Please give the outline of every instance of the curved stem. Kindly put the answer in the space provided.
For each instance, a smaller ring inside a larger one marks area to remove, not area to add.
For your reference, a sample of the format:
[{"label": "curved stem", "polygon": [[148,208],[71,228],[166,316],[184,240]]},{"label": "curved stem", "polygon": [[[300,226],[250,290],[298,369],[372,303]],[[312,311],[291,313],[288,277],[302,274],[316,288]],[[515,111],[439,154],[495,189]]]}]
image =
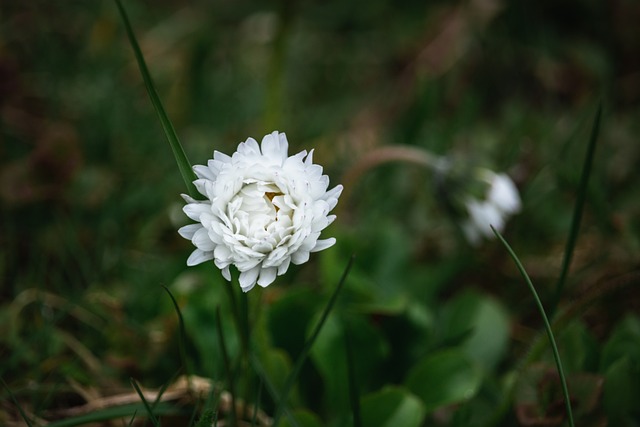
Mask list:
[{"label": "curved stem", "polygon": [[361,176],[371,169],[385,163],[396,162],[404,162],[413,163],[425,167],[434,171],[446,171],[450,166],[450,162],[443,157],[435,155],[421,148],[407,145],[392,145],[386,146],[378,147],[367,153],[354,165],[345,173],[342,180],[345,188],[341,199],[345,201],[349,199],[355,183]]},{"label": "curved stem", "polygon": [[570,426],[574,427],[574,423],[571,406],[570,397],[563,368],[553,332],[544,308],[535,288],[531,280],[516,254],[498,231],[492,225],[491,228],[496,236],[506,248],[531,291],[544,323],[545,329],[547,333],[552,350],[554,358],[560,379],[567,414]]}]

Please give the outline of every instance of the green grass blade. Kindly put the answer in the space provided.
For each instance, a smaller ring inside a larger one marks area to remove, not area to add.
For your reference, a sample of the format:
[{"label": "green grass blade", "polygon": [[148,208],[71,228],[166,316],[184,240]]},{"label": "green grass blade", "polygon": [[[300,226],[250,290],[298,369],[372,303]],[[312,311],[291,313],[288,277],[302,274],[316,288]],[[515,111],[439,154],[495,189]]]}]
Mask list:
[{"label": "green grass blade", "polygon": [[156,409],[161,402],[161,399],[167,389],[170,385],[174,383],[180,372],[180,370],[179,370],[168,380],[170,381],[165,382],[159,390],[156,398],[152,406],[154,412],[154,414]]},{"label": "green grass blade", "polygon": [[33,425],[29,419],[19,403],[5,382],[3,378],[0,377],[0,381],[7,392],[12,401],[18,410],[21,416],[25,422],[28,427],[33,427]]},{"label": "green grass blade", "polygon": [[292,370],[285,383],[273,417],[273,425],[276,426],[282,414],[282,408],[286,401],[289,393],[295,382],[310,350],[318,336],[328,316],[336,302],[338,294],[342,288],[354,261],[353,255],[349,261],[341,278],[326,307],[315,329],[310,337],[306,342]]},{"label": "green grass blade", "polygon": [[222,320],[219,306],[216,309],[216,323],[219,343],[223,359],[224,368],[228,381],[228,387],[231,397],[230,426],[237,426],[236,415],[236,409],[235,382],[233,371],[227,350],[224,335]]},{"label": "green grass blade", "polygon": [[494,233],[504,246],[514,261],[518,269],[525,280],[533,296],[543,321],[551,346],[557,369],[560,379],[568,418],[570,426],[574,427],[574,424],[569,393],[561,360],[554,336],[554,335],[544,308],[535,288],[531,280],[519,259],[508,243],[496,229],[491,226]]},{"label": "green grass blade", "polygon": [[[254,355],[256,354],[250,353],[250,359],[251,363],[254,370],[259,377],[261,381],[265,384],[266,388],[272,399],[276,402],[281,402],[282,406],[282,411],[289,421],[292,427],[300,427],[296,420],[291,413],[285,401],[284,404],[276,388],[266,372],[259,359]],[[276,424],[271,424],[274,426]]]},{"label": "green grass blade", "polygon": [[351,337],[350,327],[349,327],[348,322],[345,327],[345,336],[344,334],[345,343],[347,366],[348,379],[350,400],[352,409],[353,419],[353,427],[362,427],[362,424],[360,408],[360,398],[355,373],[355,366],[353,349],[353,345]]},{"label": "green grass blade", "polygon": [[180,172],[187,188],[188,194],[195,198],[200,196],[192,182],[196,177],[175,131],[173,125],[167,115],[160,98],[156,90],[142,53],[121,0],[115,0],[117,6],[119,11],[145,85],[151,101],[158,116],[177,163]]},{"label": "green grass blade", "polygon": [[602,110],[602,104],[600,104],[597,110],[592,129],[579,184],[575,206],[570,230],[565,249],[560,275],[557,283],[554,297],[550,311],[550,316],[553,316],[563,292],[568,274],[577,240],[587,194],[589,180],[592,168],[597,138],[599,134]]},{"label": "green grass blade", "polygon": [[135,420],[137,413],[137,409],[132,415],[130,420],[128,424],[129,427],[131,427],[133,424]]},{"label": "green grass blade", "polygon": [[263,384],[262,377],[259,377],[259,382],[257,390],[257,395],[254,404],[252,419],[251,424],[252,427],[257,426],[257,418],[259,410],[260,403],[262,399],[262,390]]},{"label": "green grass blade", "polygon": [[[62,420],[54,421],[48,424],[47,427],[68,427],[83,426],[90,424],[102,423],[106,421],[121,419],[127,417],[131,417],[130,421],[130,425],[134,425],[135,417],[140,411],[144,411],[144,406],[140,403],[135,404],[131,404],[116,406],[69,418]],[[174,405],[163,402],[153,411],[157,415],[161,415],[180,416],[184,415],[184,411]]]},{"label": "green grass blade", "polygon": [[144,396],[144,395],[137,383],[132,377],[130,381],[135,390],[141,399],[142,402],[154,427],[160,427],[160,424],[153,411],[151,407]]},{"label": "green grass blade", "polygon": [[205,410],[195,427],[211,427],[214,423],[214,421],[215,411],[211,409],[206,409],[208,410]]},{"label": "green grass blade", "polygon": [[181,312],[177,302],[171,292],[166,286],[162,286],[168,294],[171,299],[178,317],[179,323],[179,351],[182,363],[188,379],[191,371],[190,371],[186,354],[186,330]]}]

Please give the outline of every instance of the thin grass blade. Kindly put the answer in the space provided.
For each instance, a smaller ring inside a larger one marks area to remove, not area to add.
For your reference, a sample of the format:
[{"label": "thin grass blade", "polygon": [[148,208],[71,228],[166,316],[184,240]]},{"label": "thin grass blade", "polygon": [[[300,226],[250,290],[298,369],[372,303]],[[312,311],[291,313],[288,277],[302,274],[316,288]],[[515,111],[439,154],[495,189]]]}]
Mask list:
[{"label": "thin grass blade", "polygon": [[231,397],[230,425],[235,426],[237,425],[236,416],[236,402],[235,389],[234,385],[235,381],[233,371],[227,350],[222,323],[222,321],[219,306],[216,309],[216,323],[219,343],[223,359],[224,368],[228,381],[228,387]]},{"label": "thin grass blade", "polygon": [[18,410],[21,416],[25,422],[28,427],[33,427],[33,424],[32,424],[30,419],[29,419],[19,403],[2,377],[0,377],[0,381],[7,392],[8,393],[10,398]]},{"label": "thin grass blade", "polygon": [[130,427],[134,424],[133,423],[135,420],[137,413],[137,409],[132,415],[130,420],[128,424],[129,427]]},{"label": "thin grass blade", "polygon": [[172,123],[167,115],[153,82],[129,19],[121,0],[114,0],[117,6],[119,11],[145,85],[151,101],[158,116],[178,166],[180,172],[187,188],[188,195],[195,198],[200,196],[196,190],[193,182],[196,178],[189,161],[176,133]]},{"label": "thin grass blade", "polygon": [[581,174],[572,220],[571,226],[564,253],[561,270],[557,284],[553,301],[549,311],[551,318],[556,310],[558,304],[563,292],[568,274],[577,240],[587,194],[589,180],[592,168],[597,139],[599,134],[602,110],[602,104],[599,104],[595,117],[585,158]]},{"label": "thin grass blade", "polygon": [[542,303],[534,286],[530,278],[516,254],[499,232],[492,226],[491,227],[494,233],[506,249],[514,261],[518,269],[525,280],[533,296],[543,321],[551,346],[558,373],[560,378],[565,404],[567,414],[570,426],[574,427],[574,424],[569,393],[563,368],[560,356],[552,330],[549,321]]},{"label": "thin grass blade", "polygon": [[201,417],[195,426],[196,427],[211,427],[214,423],[214,419],[215,413],[216,412],[211,409],[206,409],[208,410],[205,410]]},{"label": "thin grass blade", "polygon": [[251,426],[253,427],[257,425],[257,420],[259,409],[260,403],[262,398],[262,394],[263,382],[262,377],[259,377],[259,382],[257,390],[257,395],[254,404]]},{"label": "thin grass blade", "polygon": [[[61,420],[50,422],[46,427],[66,427],[85,426],[89,424],[93,425],[98,424],[103,425],[106,421],[122,419],[126,417],[130,417],[130,425],[134,425],[136,417],[139,412],[144,411],[144,405],[140,403],[110,407],[105,409],[93,411],[93,412]],[[184,410],[166,402],[162,402],[154,411],[154,414],[158,415],[177,416],[175,417],[184,415]]]},{"label": "thin grass blade", "polygon": [[322,314],[321,318],[312,334],[305,344],[292,370],[285,383],[273,417],[273,425],[276,426],[282,414],[282,409],[287,399],[288,395],[294,384],[298,376],[304,362],[308,354],[319,334],[328,316],[336,302],[338,295],[344,284],[354,261],[354,256],[352,256],[349,261],[337,286]]},{"label": "thin grass blade", "polygon": [[162,401],[162,397],[165,392],[170,385],[174,383],[180,372],[180,370],[179,370],[168,380],[170,381],[165,382],[159,390],[156,398],[153,403],[152,408],[155,414],[156,409]]},{"label": "thin grass blade", "polygon": [[346,353],[347,367],[350,401],[352,409],[353,419],[353,427],[362,427],[361,413],[360,408],[360,400],[359,391],[355,375],[355,367],[353,347],[353,342],[351,336],[350,328],[347,322],[344,336]]},{"label": "thin grass blade", "polygon": [[[254,370],[264,384],[272,399],[276,402],[280,402],[282,406],[282,411],[293,427],[299,427],[299,424],[289,409],[287,404],[281,398],[279,393],[263,367],[259,359],[252,352],[249,357]],[[272,422],[273,427],[277,425]]]},{"label": "thin grass blade", "polygon": [[179,351],[183,367],[188,378],[190,378],[190,370],[186,353],[186,330],[182,314],[178,304],[171,292],[166,286],[162,286],[169,296],[170,297],[178,317],[179,323]]},{"label": "thin grass blade", "polygon": [[142,402],[154,427],[160,427],[159,421],[154,414],[153,410],[144,396],[142,391],[136,381],[131,377],[130,381],[135,390],[141,399]]}]

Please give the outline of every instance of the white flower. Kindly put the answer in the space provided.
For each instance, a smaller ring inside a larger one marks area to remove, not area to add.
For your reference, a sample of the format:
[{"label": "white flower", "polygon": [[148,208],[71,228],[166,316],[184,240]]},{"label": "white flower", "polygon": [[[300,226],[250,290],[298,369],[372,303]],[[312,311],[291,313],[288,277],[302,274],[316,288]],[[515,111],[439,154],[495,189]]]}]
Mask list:
[{"label": "white flower", "polygon": [[478,244],[482,237],[489,238],[493,238],[494,234],[490,226],[493,226],[497,231],[502,232],[506,224],[508,217],[520,211],[521,207],[521,200],[517,188],[511,179],[505,174],[498,174],[486,169],[479,170],[479,179],[488,185],[486,197],[483,201],[469,196],[465,202],[469,217],[462,225],[462,229],[469,242],[474,245]]},{"label": "white flower", "polygon": [[257,284],[265,288],[286,271],[291,263],[301,264],[307,261],[310,253],[325,249],[335,244],[335,238],[319,240],[320,232],[335,220],[335,215],[328,214],[336,205],[343,188],[341,184],[328,191],[329,179],[323,172],[322,167],[312,162],[313,150],[288,157],[288,144],[285,134],[276,131],[263,137],[260,147],[252,137],[241,143],[232,157],[216,151],[207,166],[197,165],[193,168],[198,178],[194,183],[196,190],[208,199],[201,202],[183,194],[186,204],[183,209],[187,216],[197,222],[178,229],[181,236],[192,241],[196,248],[187,260],[187,265],[194,265],[213,259],[227,281],[231,279],[229,266],[234,265],[240,273],[239,281],[243,291],[247,292]]}]

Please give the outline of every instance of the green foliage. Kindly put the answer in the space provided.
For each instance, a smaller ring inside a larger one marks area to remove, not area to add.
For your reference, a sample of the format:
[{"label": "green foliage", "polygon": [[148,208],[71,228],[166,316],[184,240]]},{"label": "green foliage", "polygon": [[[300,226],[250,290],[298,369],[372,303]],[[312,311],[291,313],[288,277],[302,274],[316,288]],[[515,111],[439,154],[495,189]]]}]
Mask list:
[{"label": "green foliage", "polygon": [[465,401],[474,397],[482,382],[482,372],[461,350],[453,348],[433,353],[422,360],[409,372],[406,382],[407,387],[417,396],[421,399],[425,410],[429,413],[440,407]]},{"label": "green foliage", "polygon": [[369,427],[387,427],[398,426],[417,427],[423,424],[425,413],[425,409],[423,404],[417,397],[401,387],[393,387],[389,386],[377,391],[363,396],[362,401],[363,425]]},{"label": "green foliage", "polygon": [[636,316],[626,318],[617,327],[604,347],[601,362],[601,368],[605,378],[603,397],[604,406],[610,420],[620,426],[635,425],[640,415],[637,405],[640,394],[640,321]]},{"label": "green foliage", "polygon": [[[247,403],[246,422],[281,412],[279,426],[348,426],[357,421],[355,399],[359,397],[362,426],[409,426],[561,425],[562,390],[533,300],[502,247],[493,240],[472,248],[461,237],[439,191],[453,191],[426,169],[398,162],[368,169],[352,182],[347,180],[358,161],[378,147],[403,144],[453,158],[463,168],[475,164],[510,173],[521,191],[524,210],[509,221],[504,233],[530,274],[542,301],[558,304],[551,322],[562,360],[577,426],[638,426],[640,418],[640,325],[636,287],[640,252],[640,163],[637,52],[637,6],[626,0],[606,5],[587,1],[504,2],[495,10],[476,0],[461,4],[383,1],[329,2],[178,2],[0,2],[0,361],[0,425],[45,420],[55,427],[111,422],[118,425],[203,425],[230,420],[220,393],[232,390],[236,402]],[[210,263],[190,269],[184,265],[191,247],[175,230],[186,223],[179,194],[192,187],[189,160],[203,165],[215,149],[229,154],[247,136],[258,137],[274,128],[288,133],[292,152],[312,149],[334,185],[341,182],[350,193],[339,201],[336,222],[325,233],[337,237],[337,244],[290,271],[267,289],[254,289],[246,300],[230,301],[231,286]],[[212,388],[168,400],[181,373],[214,380]],[[130,402],[78,412],[121,392]],[[160,394],[148,401],[128,384],[131,377]],[[342,286],[321,329],[316,328],[339,281]],[[354,353],[349,364],[345,346],[346,330]],[[341,282],[347,260],[356,253],[349,275]],[[601,121],[593,119],[594,105],[602,100]],[[245,356],[248,329],[251,355]],[[226,359],[218,334],[225,336]],[[349,395],[349,376],[357,389]]]},{"label": "green foliage", "polygon": [[509,319],[506,311],[498,301],[472,291],[468,291],[451,300],[444,308],[442,317],[439,321],[439,328],[443,330],[443,339],[444,344],[454,345],[462,349],[470,359],[489,372],[494,370],[506,353],[509,339]]}]

